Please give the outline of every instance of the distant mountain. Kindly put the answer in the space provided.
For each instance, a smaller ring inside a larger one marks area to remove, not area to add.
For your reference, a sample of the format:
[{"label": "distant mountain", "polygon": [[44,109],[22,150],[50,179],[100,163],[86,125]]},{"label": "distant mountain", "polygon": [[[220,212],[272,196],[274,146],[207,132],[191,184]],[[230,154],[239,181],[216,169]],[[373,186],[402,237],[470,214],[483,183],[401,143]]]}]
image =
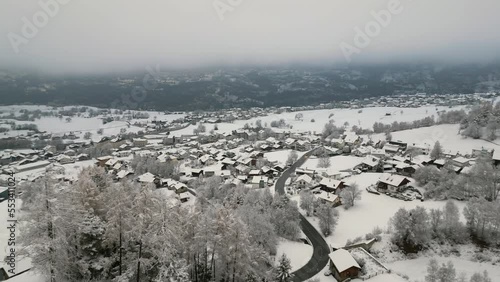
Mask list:
[{"label": "distant mountain", "polygon": [[448,67],[438,67],[427,65],[408,66],[404,65],[376,66],[357,66],[346,68],[322,68],[306,67],[284,68],[270,68],[208,69],[192,71],[173,71],[149,74],[148,73],[122,74],[114,76],[74,76],[58,77],[4,72],[0,72],[0,101],[4,104],[20,104],[25,103],[59,105],[83,105],[140,109],[173,110],[210,110],[233,107],[302,106],[329,102],[388,95],[422,93],[437,94],[488,92],[500,92],[500,63],[489,65],[468,65]]}]

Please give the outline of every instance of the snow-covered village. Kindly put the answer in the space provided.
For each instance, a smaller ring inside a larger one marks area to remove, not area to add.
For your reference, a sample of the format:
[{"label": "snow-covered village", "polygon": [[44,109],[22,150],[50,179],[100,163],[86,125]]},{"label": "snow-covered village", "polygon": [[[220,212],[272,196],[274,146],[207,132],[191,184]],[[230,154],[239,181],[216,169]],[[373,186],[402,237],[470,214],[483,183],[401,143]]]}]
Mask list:
[{"label": "snow-covered village", "polygon": [[0,282],[500,282],[500,0],[368,0],[208,0],[0,0]]},{"label": "snow-covered village", "polygon": [[1,277],[10,281],[232,281],[274,281],[273,277],[288,277],[292,281],[500,281],[500,231],[499,179],[500,146],[497,141],[500,104],[475,94],[475,105],[400,107],[352,107],[305,110],[291,107],[267,109],[235,109],[212,112],[187,112],[171,113],[86,107],[13,106],[1,107],[1,195],[2,222],[9,228],[1,228]]}]

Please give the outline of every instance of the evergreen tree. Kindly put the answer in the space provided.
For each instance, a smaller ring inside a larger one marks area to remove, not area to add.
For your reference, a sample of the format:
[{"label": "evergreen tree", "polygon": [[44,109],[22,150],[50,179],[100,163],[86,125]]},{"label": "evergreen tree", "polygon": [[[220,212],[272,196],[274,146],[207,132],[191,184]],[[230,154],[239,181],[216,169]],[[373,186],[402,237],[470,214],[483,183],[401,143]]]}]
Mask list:
[{"label": "evergreen tree", "polygon": [[292,281],[293,275],[292,277],[291,270],[291,265],[290,261],[285,254],[281,254],[283,255],[280,257],[278,266],[276,268],[276,281],[279,282],[287,282]]}]

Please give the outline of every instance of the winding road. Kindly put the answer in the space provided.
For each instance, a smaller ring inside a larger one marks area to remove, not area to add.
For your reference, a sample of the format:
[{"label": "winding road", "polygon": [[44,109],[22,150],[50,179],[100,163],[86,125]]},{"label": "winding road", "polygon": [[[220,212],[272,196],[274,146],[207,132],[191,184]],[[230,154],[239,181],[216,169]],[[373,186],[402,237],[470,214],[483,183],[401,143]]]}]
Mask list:
[{"label": "winding road", "polygon": [[[328,255],[330,252],[328,245],[322,236],[309,222],[303,215],[300,215],[300,227],[311,243],[313,247],[313,253],[311,259],[302,267],[294,272],[293,273],[293,281],[304,281],[311,278],[321,271],[326,265],[329,259]],[[285,194],[285,182],[295,170],[296,168],[301,166],[314,151],[319,148],[314,148],[305,154],[286,170],[282,174],[276,183],[275,188],[276,193],[283,195]]]}]

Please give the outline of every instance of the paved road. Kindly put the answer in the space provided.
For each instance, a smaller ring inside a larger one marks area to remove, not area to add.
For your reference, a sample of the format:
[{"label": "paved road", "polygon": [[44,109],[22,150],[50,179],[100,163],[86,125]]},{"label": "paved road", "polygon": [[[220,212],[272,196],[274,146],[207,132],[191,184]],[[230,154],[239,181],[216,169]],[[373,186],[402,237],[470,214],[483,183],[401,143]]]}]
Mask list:
[{"label": "paved road", "polygon": [[[294,276],[293,281],[304,281],[311,278],[322,270],[328,262],[329,246],[321,235],[309,222],[302,214],[300,217],[300,225],[302,230],[313,246],[313,255],[306,265],[292,273]],[[307,159],[317,148],[315,148],[305,154],[300,158],[289,168],[285,171],[283,173],[277,181],[275,187],[276,193],[281,195],[285,194],[285,181],[289,178],[290,174],[294,172],[296,168],[301,166]]]}]

